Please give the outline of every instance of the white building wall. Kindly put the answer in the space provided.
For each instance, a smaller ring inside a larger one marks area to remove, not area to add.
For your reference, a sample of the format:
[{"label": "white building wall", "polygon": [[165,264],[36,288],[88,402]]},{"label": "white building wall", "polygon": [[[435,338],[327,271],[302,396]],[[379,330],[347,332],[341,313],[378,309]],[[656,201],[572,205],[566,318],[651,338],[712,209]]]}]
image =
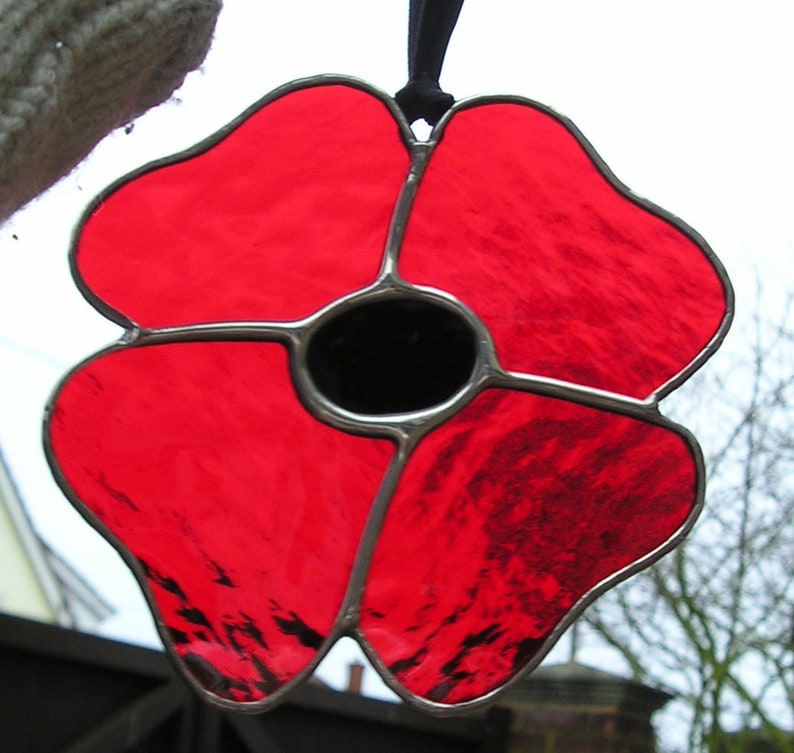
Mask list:
[{"label": "white building wall", "polygon": [[39,544],[22,509],[14,486],[0,456],[0,610],[21,616],[48,622],[56,622],[56,616],[53,605],[58,589],[54,578],[50,575]]}]

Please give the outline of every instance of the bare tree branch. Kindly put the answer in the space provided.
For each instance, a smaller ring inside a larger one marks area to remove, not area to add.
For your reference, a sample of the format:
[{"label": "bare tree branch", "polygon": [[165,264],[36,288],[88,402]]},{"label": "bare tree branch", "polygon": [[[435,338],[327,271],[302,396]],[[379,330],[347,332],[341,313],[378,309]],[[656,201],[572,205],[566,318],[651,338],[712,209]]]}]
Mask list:
[{"label": "bare tree branch", "polygon": [[748,749],[742,731],[759,734],[778,751],[794,753],[794,433],[794,296],[790,296],[777,320],[769,322],[756,312],[727,369],[697,374],[687,395],[690,402],[676,406],[702,426],[694,427],[704,443],[709,475],[705,512],[687,541],[662,561],[605,596],[589,609],[586,619],[607,645],[619,652],[637,679],[663,684],[678,694],[677,720],[686,719],[685,744],[689,753],[724,753]]}]

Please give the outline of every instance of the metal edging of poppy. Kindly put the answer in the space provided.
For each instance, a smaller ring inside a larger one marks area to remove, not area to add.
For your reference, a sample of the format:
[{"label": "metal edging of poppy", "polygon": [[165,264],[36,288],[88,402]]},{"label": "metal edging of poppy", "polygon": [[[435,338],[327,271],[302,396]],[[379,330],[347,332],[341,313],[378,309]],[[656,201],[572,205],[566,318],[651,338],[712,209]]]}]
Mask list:
[{"label": "metal edging of poppy", "polygon": [[[290,82],[262,98],[222,129],[180,154],[152,162],[114,182],[87,207],[72,236],[70,263],[75,283],[89,303],[107,318],[125,328],[122,338],[74,366],[57,384],[46,406],[43,430],[45,455],[58,485],[83,518],[112,544],[132,571],[156,620],[156,626],[169,657],[191,686],[210,703],[221,708],[251,713],[267,711],[282,701],[292,689],[308,678],[340,637],[351,637],[357,641],[386,684],[410,706],[439,717],[469,711],[487,704],[533,670],[586,607],[607,590],[658,560],[684,539],[702,510],[705,491],[705,463],[694,435],[659,412],[659,401],[692,375],[715,353],[729,329],[734,303],[733,292],[724,267],[702,237],[680,219],[635,194],[620,182],[573,123],[544,105],[519,96],[478,97],[459,102],[439,121],[426,141],[417,140],[392,97],[359,79],[335,75],[322,75]],[[397,448],[373,502],[349,578],[348,587],[331,631],[304,670],[264,699],[250,702],[236,702],[221,698],[202,686],[184,667],[169,638],[140,562],[71,489],[59,466],[51,444],[49,427],[60,390],[77,371],[108,353],[164,343],[242,341],[281,343],[288,351],[293,385],[306,410],[320,421],[346,433],[392,440]],[[550,633],[531,660],[503,684],[475,699],[450,705],[418,697],[398,683],[359,628],[360,606],[375,547],[390,503],[404,467],[421,439],[461,410],[484,390],[502,388],[568,401],[663,427],[685,440],[696,467],[697,479],[693,508],[677,532],[648,554],[601,581],[580,597]],[[719,327],[702,351],[685,368],[643,400],[550,378],[508,372],[500,367],[490,333],[475,313],[456,298],[440,290],[409,284],[398,274],[397,261],[411,208],[431,153],[443,137],[445,127],[455,113],[478,105],[502,103],[532,107],[554,118],[576,138],[598,170],[621,196],[669,223],[693,240],[717,271],[724,290],[727,311]],[[393,116],[413,161],[392,213],[381,269],[374,283],[331,303],[304,319],[286,322],[231,322],[149,329],[141,328],[95,295],[80,276],[76,261],[77,243],[82,227],[110,193],[140,176],[199,155],[216,145],[257,110],[296,90],[337,84],[359,89],[379,99]],[[450,398],[429,408],[403,413],[372,415],[356,414],[330,402],[314,385],[306,361],[307,344],[320,326],[332,316],[374,300],[420,299],[455,313],[472,329],[478,349],[469,379]]]}]

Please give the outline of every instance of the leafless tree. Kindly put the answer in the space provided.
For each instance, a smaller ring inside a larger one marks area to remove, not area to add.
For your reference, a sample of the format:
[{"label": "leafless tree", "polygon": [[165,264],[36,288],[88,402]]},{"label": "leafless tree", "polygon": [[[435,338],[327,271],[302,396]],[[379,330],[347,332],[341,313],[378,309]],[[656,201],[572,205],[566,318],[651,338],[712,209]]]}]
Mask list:
[{"label": "leafless tree", "polygon": [[654,566],[601,599],[586,615],[591,627],[624,657],[637,679],[663,685],[678,695],[665,720],[686,732],[687,742],[667,743],[667,749],[698,753],[730,753],[751,750],[741,732],[752,731],[772,744],[771,750],[794,753],[794,432],[794,295],[773,322],[762,318],[761,298],[749,325],[731,333],[725,352],[715,358],[665,411],[695,431],[703,446],[709,476],[704,513],[685,543]]}]

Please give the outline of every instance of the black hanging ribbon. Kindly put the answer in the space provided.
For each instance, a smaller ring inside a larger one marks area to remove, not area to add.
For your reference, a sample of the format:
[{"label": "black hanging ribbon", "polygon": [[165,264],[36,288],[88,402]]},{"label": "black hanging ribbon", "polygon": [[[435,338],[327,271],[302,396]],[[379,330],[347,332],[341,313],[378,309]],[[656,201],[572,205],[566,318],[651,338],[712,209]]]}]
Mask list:
[{"label": "black hanging ribbon", "polygon": [[409,123],[422,119],[434,126],[454,102],[454,98],[440,88],[439,80],[442,66],[450,38],[459,16],[464,0],[411,0],[409,17],[408,54],[409,81],[394,97]]}]

